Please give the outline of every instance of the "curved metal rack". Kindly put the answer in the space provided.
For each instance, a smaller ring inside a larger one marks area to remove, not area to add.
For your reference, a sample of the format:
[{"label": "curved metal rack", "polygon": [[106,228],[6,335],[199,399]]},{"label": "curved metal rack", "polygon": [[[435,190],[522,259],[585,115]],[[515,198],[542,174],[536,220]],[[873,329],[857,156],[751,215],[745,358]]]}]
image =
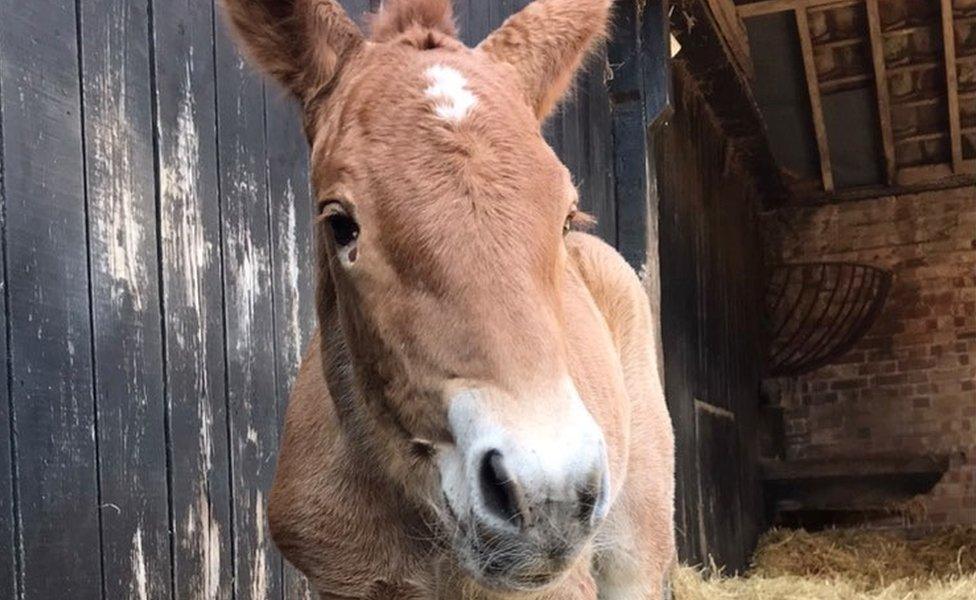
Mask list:
[{"label": "curved metal rack", "polygon": [[892,274],[888,271],[862,264],[842,262],[825,262],[821,263],[796,263],[776,266],[771,271],[766,293],[766,311],[772,334],[767,354],[767,371],[770,376],[795,376],[815,370],[847,352],[866,332],[881,311],[891,286]]}]

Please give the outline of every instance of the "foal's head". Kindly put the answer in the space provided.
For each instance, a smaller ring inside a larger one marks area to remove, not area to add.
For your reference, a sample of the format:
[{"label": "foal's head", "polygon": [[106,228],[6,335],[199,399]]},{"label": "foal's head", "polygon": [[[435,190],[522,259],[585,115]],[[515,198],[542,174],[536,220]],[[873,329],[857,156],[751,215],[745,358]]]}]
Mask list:
[{"label": "foal's head", "polygon": [[[570,175],[541,136],[541,123],[565,91],[587,50],[604,32],[610,0],[538,0],[513,17],[473,50],[457,41],[448,0],[390,0],[373,22],[372,36],[367,40],[332,0],[224,0],[245,48],[263,69],[283,83],[303,104],[319,218],[319,305],[327,380],[346,432],[372,466],[397,486],[404,499],[429,509],[461,567],[485,585],[506,589],[544,587],[568,568],[609,510],[611,500],[608,452],[617,452],[619,432],[605,432],[586,408],[570,367],[567,328],[601,319],[594,306],[574,289],[565,235],[576,212],[577,196]],[[593,339],[593,364],[607,364],[608,347]]]}]

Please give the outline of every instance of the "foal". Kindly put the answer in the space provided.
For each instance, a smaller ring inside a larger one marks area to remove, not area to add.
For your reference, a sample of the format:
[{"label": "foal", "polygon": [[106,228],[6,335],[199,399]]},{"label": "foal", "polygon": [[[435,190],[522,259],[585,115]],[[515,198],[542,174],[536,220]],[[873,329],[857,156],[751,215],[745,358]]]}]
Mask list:
[{"label": "foal", "polygon": [[571,232],[578,200],[570,175],[541,136],[541,124],[565,92],[587,51],[605,34],[611,0],[536,0],[473,49],[458,42],[448,0],[390,0],[376,17],[368,40],[333,0],[223,0],[241,43],[260,68],[278,80],[301,102],[311,151],[311,175],[317,201],[318,332],[301,369],[290,403],[269,515],[275,542],[324,599],[398,599],[519,598],[574,600],[659,598],[673,551],[673,437],[654,358],[651,317],[645,295],[634,273],[614,250],[589,235]]}]

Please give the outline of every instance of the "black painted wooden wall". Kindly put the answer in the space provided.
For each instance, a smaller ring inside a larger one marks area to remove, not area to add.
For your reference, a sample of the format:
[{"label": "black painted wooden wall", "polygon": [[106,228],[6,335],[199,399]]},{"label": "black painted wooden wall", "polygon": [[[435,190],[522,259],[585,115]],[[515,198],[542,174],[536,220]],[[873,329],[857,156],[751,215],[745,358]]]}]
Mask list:
[{"label": "black painted wooden wall", "polygon": [[[0,599],[299,598],[308,595],[301,578],[282,562],[269,539],[264,510],[287,392],[313,323],[310,265],[310,205],[305,148],[295,110],[280,91],[254,75],[237,54],[211,0],[0,0],[0,186],[4,317],[0,323]],[[613,72],[603,54],[596,56],[562,112],[547,125],[547,135],[576,176],[585,208],[599,218],[598,234],[622,247],[636,267],[643,258],[644,161],[613,154],[614,136],[643,151],[643,121],[633,107],[637,87],[617,83],[616,101],[631,108],[615,113],[607,86]],[[527,0],[459,0],[457,18],[468,43],[479,40]],[[343,2],[357,16],[371,8],[366,0]]]},{"label": "black painted wooden wall", "polygon": [[758,479],[757,428],[762,352],[762,259],[758,216],[760,201],[750,176],[738,165],[732,147],[689,73],[676,61],[674,113],[670,121],[654,133],[653,154],[659,194],[659,213],[662,332],[664,353],[665,390],[677,435],[676,459],[677,477],[676,524],[680,556],[688,563],[709,566],[712,562],[733,571],[745,568],[763,523]]}]

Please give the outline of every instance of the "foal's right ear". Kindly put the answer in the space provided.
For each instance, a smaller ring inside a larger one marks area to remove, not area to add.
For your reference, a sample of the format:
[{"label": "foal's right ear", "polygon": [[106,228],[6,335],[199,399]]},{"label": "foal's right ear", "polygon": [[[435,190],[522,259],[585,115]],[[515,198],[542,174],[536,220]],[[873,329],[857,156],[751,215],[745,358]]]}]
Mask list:
[{"label": "foal's right ear", "polygon": [[359,29],[335,0],[221,0],[226,14],[241,45],[262,70],[279,81],[301,100],[307,100],[332,81],[343,63],[365,41]]}]

